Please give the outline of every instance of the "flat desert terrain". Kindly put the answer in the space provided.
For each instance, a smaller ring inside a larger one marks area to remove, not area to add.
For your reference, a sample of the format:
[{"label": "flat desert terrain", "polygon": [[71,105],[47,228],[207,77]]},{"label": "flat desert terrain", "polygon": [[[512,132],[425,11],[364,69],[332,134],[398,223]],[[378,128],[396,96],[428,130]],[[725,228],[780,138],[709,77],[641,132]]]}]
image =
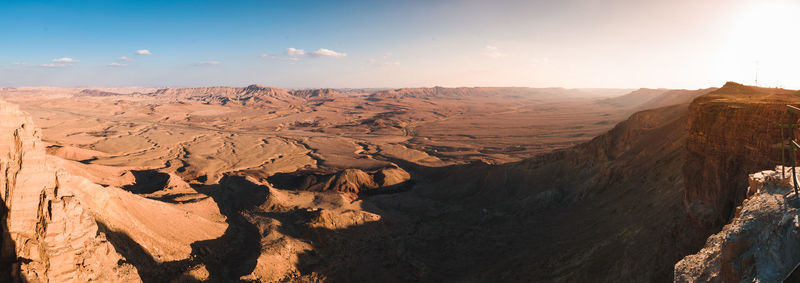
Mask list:
[{"label": "flat desert terrain", "polygon": [[[477,160],[489,163],[507,163],[580,143],[608,130],[632,112],[630,107],[603,102],[600,98],[626,94],[629,90],[585,90],[513,88],[415,89],[390,90],[370,93],[340,93],[335,90],[311,90],[306,93],[290,93],[281,89],[252,86],[240,91],[246,96],[267,93],[265,100],[229,100],[214,96],[224,96],[236,88],[169,89],[157,94],[124,94],[76,89],[21,88],[2,92],[2,98],[19,105],[34,117],[36,124],[43,129],[45,141],[59,147],[58,152],[83,152],[69,159],[91,164],[156,169],[170,165],[206,175],[214,182],[222,173],[246,170],[260,170],[267,173],[292,171],[307,167],[342,168],[374,168],[386,166],[388,162],[375,157],[383,156],[434,166],[463,163]],[[141,90],[121,88],[115,91]]]}]

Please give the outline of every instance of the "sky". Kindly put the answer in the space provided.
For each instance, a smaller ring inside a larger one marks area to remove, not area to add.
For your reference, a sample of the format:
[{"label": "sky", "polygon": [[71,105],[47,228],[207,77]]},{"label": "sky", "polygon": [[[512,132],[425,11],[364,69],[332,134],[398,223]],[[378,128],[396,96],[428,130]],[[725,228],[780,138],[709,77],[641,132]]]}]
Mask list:
[{"label": "sky", "polygon": [[67,1],[3,0],[0,4],[0,86],[55,86],[72,87],[95,86],[242,86],[257,84],[288,88],[352,87],[505,86],[587,88],[703,88],[723,85],[727,80],[753,85],[758,74],[758,85],[800,89],[800,5],[798,0],[597,0],[461,1],[439,0],[417,1],[208,1],[198,0],[176,1]]}]

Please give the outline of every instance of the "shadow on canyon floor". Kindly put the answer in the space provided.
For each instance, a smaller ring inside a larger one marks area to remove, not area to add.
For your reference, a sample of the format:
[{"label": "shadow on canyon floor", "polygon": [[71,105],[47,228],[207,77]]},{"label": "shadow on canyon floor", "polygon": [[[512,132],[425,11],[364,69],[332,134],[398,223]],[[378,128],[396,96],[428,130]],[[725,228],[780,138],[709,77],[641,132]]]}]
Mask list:
[{"label": "shadow on canyon floor", "polygon": [[192,277],[181,275],[186,271],[202,263],[209,272],[209,281],[216,282],[225,282],[236,281],[239,277],[252,273],[261,250],[259,233],[256,227],[241,215],[242,211],[258,206],[266,200],[268,191],[266,187],[253,184],[242,177],[232,176],[225,176],[216,185],[194,185],[197,191],[214,199],[218,206],[221,213],[227,217],[228,228],[220,238],[196,242],[191,244],[192,250],[190,257],[184,260],[159,263],[143,248],[124,233],[112,231],[102,223],[97,223],[108,236],[109,240],[126,259],[138,269],[140,276],[144,282],[163,282],[177,279],[183,281],[193,281]]},{"label": "shadow on canyon floor", "polygon": [[131,172],[134,177],[134,184],[124,186],[121,188],[135,194],[149,194],[166,188],[170,178],[169,174],[163,173],[156,170],[132,170]]},{"label": "shadow on canyon floor", "polygon": [[[680,228],[686,225],[680,205],[683,183],[678,170],[650,171],[647,166],[639,169],[595,167],[575,170],[574,164],[564,161],[566,153],[555,153],[533,161],[500,165],[476,163],[443,167],[426,167],[398,160],[391,160],[411,174],[412,180],[392,190],[373,195],[359,195],[362,210],[380,215],[380,220],[333,230],[311,224],[322,212],[317,209],[294,208],[278,211],[263,210],[270,190],[239,176],[225,176],[216,185],[192,185],[198,192],[212,198],[230,226],[220,238],[192,243],[191,257],[181,261],[158,263],[126,235],[108,231],[110,240],[131,263],[135,265],[146,282],[157,282],[174,279],[191,280],[183,277],[184,272],[202,264],[206,266],[212,281],[235,281],[253,271],[262,249],[260,231],[247,215],[262,216],[279,221],[278,232],[310,244],[311,248],[298,255],[298,277],[289,280],[312,281],[322,278],[337,282],[455,281],[466,280],[479,282],[550,281],[592,281],[601,278],[605,280],[662,281],[670,279],[672,264],[701,244],[703,239],[686,239]],[[684,163],[682,156],[668,156],[656,162],[660,166],[672,168]],[[665,255],[656,259],[649,255],[658,253]]]}]

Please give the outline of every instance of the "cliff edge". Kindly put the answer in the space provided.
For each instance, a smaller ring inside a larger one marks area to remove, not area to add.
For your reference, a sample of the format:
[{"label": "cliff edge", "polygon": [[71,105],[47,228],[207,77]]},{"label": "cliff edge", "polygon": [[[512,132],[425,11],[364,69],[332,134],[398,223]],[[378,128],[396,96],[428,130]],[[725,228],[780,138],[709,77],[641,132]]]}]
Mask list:
[{"label": "cliff edge", "polygon": [[44,282],[62,282],[111,281],[134,282],[140,281],[135,268],[120,255],[99,230],[94,218],[81,204],[75,194],[75,188],[63,184],[64,179],[70,178],[67,174],[52,167],[48,164],[44,146],[40,138],[40,132],[34,126],[30,117],[15,105],[0,101],[0,197],[3,203],[0,220],[2,227],[2,250],[1,255],[3,267],[10,269],[10,278],[1,278],[5,281]]},{"label": "cliff edge", "polygon": [[710,236],[702,250],[695,254],[687,256],[675,265],[674,274],[674,282],[780,282],[789,274],[796,263],[800,262],[800,222],[799,215],[800,201],[792,189],[790,168],[786,168],[786,179],[782,178],[779,165],[775,170],[762,171],[749,176],[748,196],[736,210],[734,217],[720,232]]}]

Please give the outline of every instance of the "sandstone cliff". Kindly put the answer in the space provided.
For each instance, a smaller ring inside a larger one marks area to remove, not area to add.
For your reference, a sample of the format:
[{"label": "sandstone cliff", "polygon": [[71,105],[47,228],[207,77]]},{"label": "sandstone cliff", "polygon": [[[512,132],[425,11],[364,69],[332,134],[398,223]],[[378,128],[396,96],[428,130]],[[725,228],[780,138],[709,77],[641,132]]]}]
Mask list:
[{"label": "sandstone cliff", "polygon": [[764,171],[750,175],[747,192],[748,196],[736,210],[735,215],[731,222],[723,227],[722,231],[709,237],[704,248],[697,253],[686,257],[675,265],[674,276],[675,282],[781,282],[800,260],[800,209],[800,199],[792,192],[790,168],[786,168],[787,179],[783,179],[780,170],[784,169],[779,165],[775,170]]},{"label": "sandstone cliff", "polygon": [[30,282],[61,282],[114,281],[131,282],[140,281],[135,268],[129,264],[125,260],[106,239],[105,235],[99,232],[94,218],[81,204],[75,194],[75,187],[66,186],[62,183],[66,175],[49,166],[46,160],[44,145],[40,140],[40,133],[34,126],[29,116],[21,111],[17,106],[0,101],[0,179],[0,190],[3,204],[2,215],[2,258],[5,268],[12,268],[10,280],[22,280]]},{"label": "sandstone cliff", "polygon": [[[83,177],[74,176],[55,166],[70,164],[63,159],[46,155],[46,148],[30,117],[14,105],[0,101],[0,189],[2,200],[2,262],[10,277],[0,279],[4,281],[20,280],[28,282],[58,282],[113,281],[132,282],[141,281],[139,276],[142,272],[129,263],[131,259],[127,255],[139,257],[144,254],[154,262],[176,262],[188,259],[193,251],[191,244],[220,237],[227,228],[223,217],[215,206],[204,208],[202,213],[195,213],[191,205],[184,205],[145,198],[115,187],[98,185]],[[128,239],[134,246],[119,240],[121,238]],[[180,274],[188,269],[184,268],[174,271]],[[139,250],[139,254],[131,253],[132,248]]]}]

